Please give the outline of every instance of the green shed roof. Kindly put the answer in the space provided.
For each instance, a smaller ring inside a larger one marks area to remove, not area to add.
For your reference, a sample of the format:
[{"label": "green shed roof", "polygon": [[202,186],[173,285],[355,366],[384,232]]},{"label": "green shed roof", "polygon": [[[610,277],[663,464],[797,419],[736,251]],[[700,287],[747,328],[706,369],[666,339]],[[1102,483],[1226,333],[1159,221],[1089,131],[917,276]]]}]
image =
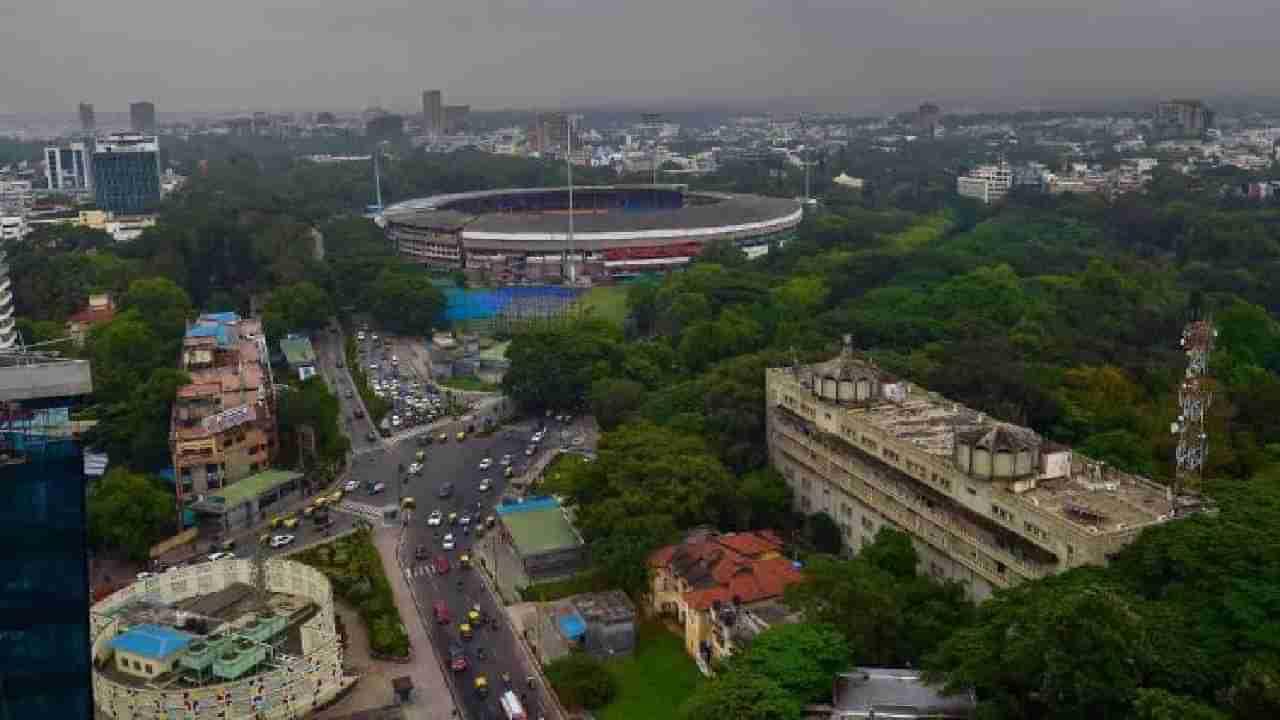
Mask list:
[{"label": "green shed roof", "polygon": [[294,367],[316,363],[316,355],[309,339],[305,337],[298,337],[291,336],[280,339],[279,344],[289,366]]},{"label": "green shed roof", "polygon": [[300,478],[304,475],[300,472],[285,470],[271,469],[247,477],[206,496],[206,501],[220,504],[227,508],[235,507],[289,482]]},{"label": "green shed roof", "polygon": [[560,508],[556,506],[511,513],[502,513],[500,517],[521,556],[527,556],[580,546],[582,544]]}]

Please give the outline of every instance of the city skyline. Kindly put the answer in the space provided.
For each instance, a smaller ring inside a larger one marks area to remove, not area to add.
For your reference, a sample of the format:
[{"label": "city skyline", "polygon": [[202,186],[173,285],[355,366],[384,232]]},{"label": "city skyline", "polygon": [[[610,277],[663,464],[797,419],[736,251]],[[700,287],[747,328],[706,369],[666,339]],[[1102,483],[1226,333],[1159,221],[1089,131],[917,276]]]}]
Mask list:
[{"label": "city skyline", "polygon": [[928,98],[1105,98],[1152,95],[1268,94],[1280,85],[1267,70],[1272,56],[1270,31],[1280,19],[1280,10],[1260,0],[1226,0],[1205,18],[1188,3],[1136,0],[1119,9],[1095,0],[1060,1],[1057,8],[1027,9],[994,0],[964,0],[941,6],[873,0],[850,8],[819,0],[781,6],[755,0],[745,5],[706,1],[694,5],[657,2],[638,7],[612,1],[583,6],[556,0],[520,6],[499,0],[463,4],[454,0],[409,8],[378,0],[362,7],[298,5],[276,0],[261,4],[236,0],[217,6],[142,8],[136,14],[79,0],[0,11],[15,40],[0,47],[0,59],[17,68],[24,57],[37,56],[44,30],[74,16],[84,32],[71,31],[77,57],[10,75],[0,82],[0,112],[53,112],[88,101],[100,109],[123,107],[138,97],[151,98],[162,112],[192,112],[224,107],[303,108],[419,105],[423,74],[456,102],[480,109],[638,104],[806,102],[816,109],[845,110]]}]

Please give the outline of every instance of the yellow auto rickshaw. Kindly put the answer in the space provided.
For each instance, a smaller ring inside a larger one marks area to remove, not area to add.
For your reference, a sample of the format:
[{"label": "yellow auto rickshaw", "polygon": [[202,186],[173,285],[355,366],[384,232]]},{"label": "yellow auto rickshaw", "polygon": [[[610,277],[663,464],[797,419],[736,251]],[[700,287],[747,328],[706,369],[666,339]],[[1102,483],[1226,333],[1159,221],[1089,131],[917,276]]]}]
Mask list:
[{"label": "yellow auto rickshaw", "polygon": [[416,453],[415,458],[418,463],[424,461],[426,454],[424,450],[418,450]]},{"label": "yellow auto rickshaw", "polygon": [[468,623],[464,623],[459,625],[459,631],[462,638],[468,640],[472,638],[473,632],[472,626]]},{"label": "yellow auto rickshaw", "polygon": [[447,519],[449,525],[456,525],[458,521],[458,512],[450,512]]},{"label": "yellow auto rickshaw", "polygon": [[344,490],[338,489],[326,498],[328,504],[336,504],[340,502],[344,496]]},{"label": "yellow auto rickshaw", "polygon": [[464,441],[466,437],[466,435],[465,431],[459,431],[456,436],[457,441]]},{"label": "yellow auto rickshaw", "polygon": [[416,508],[416,500],[412,497],[406,497],[402,499],[400,505],[402,511],[413,510]]},{"label": "yellow auto rickshaw", "polygon": [[284,520],[282,524],[284,528],[291,530],[296,529],[299,523],[299,519],[295,516],[290,516]]},{"label": "yellow auto rickshaw", "polygon": [[478,605],[474,605],[468,612],[467,617],[469,623],[479,624],[481,620],[481,613]]},{"label": "yellow auto rickshaw", "polygon": [[488,694],[488,683],[486,675],[480,674],[482,675],[477,675],[474,681],[474,687],[477,694],[483,697]]},{"label": "yellow auto rickshaw", "polygon": [[283,522],[285,518],[281,516],[277,515],[272,517],[269,524],[270,528],[274,530],[279,528]]},{"label": "yellow auto rickshaw", "polygon": [[472,563],[471,559],[469,554],[464,553],[459,556],[459,568],[470,568]]}]

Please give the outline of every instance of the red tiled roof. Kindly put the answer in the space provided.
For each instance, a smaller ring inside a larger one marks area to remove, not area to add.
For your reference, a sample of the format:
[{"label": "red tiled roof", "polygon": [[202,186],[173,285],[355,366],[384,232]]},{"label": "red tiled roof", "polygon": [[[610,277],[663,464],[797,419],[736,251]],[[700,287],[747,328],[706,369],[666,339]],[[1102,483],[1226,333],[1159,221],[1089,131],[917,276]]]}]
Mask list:
[{"label": "red tiled roof", "polygon": [[750,603],[781,596],[787,586],[804,578],[787,557],[778,555],[783,547],[779,537],[771,531],[698,538],[678,545],[664,546],[650,555],[649,562],[650,567],[664,567],[698,587],[683,595],[690,606],[699,609],[710,607],[714,601]]},{"label": "red tiled roof", "polygon": [[113,307],[100,307],[98,308],[87,308],[76,313],[68,318],[68,322],[92,325],[107,322],[113,319],[115,312]]}]

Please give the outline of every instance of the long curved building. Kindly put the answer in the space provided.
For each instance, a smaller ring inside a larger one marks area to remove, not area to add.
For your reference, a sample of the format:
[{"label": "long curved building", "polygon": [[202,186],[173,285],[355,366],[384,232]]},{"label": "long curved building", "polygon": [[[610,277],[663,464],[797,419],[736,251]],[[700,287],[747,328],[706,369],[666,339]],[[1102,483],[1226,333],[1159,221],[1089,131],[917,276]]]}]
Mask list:
[{"label": "long curved building", "polygon": [[572,262],[574,276],[602,280],[676,269],[689,263],[710,241],[729,239],[754,258],[791,239],[803,216],[800,203],[793,200],[750,195],[687,190],[683,185],[576,186],[573,190],[573,237],[569,235],[569,191],[568,187],[508,189],[439,195],[397,203],[384,210],[385,229],[401,256],[435,267],[480,272],[500,282],[546,282],[564,279]]}]

